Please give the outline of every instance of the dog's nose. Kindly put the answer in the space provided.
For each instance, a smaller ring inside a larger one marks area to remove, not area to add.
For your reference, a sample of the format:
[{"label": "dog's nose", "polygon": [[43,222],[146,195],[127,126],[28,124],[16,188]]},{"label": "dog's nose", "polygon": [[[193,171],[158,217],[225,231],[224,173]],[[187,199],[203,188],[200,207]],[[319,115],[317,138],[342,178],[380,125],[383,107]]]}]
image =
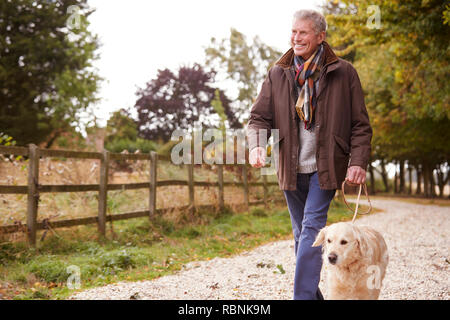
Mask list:
[{"label": "dog's nose", "polygon": [[330,263],[334,265],[336,262],[338,257],[337,256],[335,253],[331,253],[328,255],[328,259]]}]

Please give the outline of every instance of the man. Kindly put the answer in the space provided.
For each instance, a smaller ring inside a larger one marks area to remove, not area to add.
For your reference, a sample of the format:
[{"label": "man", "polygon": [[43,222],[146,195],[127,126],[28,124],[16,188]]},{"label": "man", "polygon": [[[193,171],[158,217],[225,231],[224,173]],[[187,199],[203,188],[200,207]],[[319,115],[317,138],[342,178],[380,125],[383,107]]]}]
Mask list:
[{"label": "man", "polygon": [[248,123],[249,159],[251,166],[258,168],[264,166],[265,162],[267,140],[263,137],[273,129],[279,129],[279,139],[273,142],[279,145],[279,156],[277,172],[280,188],[284,193],[291,218],[295,243],[296,265],[294,284],[294,299],[323,299],[318,287],[322,263],[320,247],[311,247],[319,230],[325,226],[330,203],[344,179],[357,184],[364,183],[371,149],[372,130],[370,125],[359,78],[356,71],[351,64],[337,57],[325,40],[327,27],[325,19],[320,13],[310,10],[301,10],[294,14],[291,38],[291,49],[283,55],[269,71],[251,111],[250,119]]}]

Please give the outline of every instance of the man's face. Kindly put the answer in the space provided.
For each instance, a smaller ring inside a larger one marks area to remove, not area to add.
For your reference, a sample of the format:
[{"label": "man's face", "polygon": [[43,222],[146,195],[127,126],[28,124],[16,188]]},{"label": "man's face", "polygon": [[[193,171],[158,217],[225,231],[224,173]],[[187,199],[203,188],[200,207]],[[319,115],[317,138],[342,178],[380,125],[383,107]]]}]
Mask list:
[{"label": "man's face", "polygon": [[313,27],[314,25],[312,21],[305,19],[300,20],[294,19],[292,28],[291,39],[291,45],[294,51],[295,55],[300,56],[306,60],[313,54],[318,47],[325,39],[325,32],[323,31],[318,34],[317,35]]}]

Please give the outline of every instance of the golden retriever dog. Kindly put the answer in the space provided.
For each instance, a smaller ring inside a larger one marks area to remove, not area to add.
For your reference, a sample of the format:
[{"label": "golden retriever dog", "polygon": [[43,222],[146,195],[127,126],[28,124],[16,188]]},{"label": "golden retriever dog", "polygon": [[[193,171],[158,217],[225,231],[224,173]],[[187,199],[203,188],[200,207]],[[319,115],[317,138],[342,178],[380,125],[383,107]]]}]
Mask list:
[{"label": "golden retriever dog", "polygon": [[373,229],[367,226],[357,226],[351,223],[339,222],[326,227],[321,230],[317,236],[313,246],[322,246],[324,264],[326,268],[327,288],[327,299],[334,300],[374,300],[378,299],[388,262],[388,258],[387,247],[384,239],[380,233]]}]

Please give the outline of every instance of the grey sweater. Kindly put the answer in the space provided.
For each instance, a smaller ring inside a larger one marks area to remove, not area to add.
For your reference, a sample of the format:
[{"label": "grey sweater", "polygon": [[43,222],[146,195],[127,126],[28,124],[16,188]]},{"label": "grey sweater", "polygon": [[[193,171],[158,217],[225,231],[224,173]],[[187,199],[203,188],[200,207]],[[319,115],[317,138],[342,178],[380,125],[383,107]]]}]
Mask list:
[{"label": "grey sweater", "polygon": [[300,173],[311,173],[317,171],[316,158],[316,137],[315,126],[313,126],[311,131],[306,130],[303,122],[299,122],[299,140],[300,144],[299,159],[297,171]]}]

